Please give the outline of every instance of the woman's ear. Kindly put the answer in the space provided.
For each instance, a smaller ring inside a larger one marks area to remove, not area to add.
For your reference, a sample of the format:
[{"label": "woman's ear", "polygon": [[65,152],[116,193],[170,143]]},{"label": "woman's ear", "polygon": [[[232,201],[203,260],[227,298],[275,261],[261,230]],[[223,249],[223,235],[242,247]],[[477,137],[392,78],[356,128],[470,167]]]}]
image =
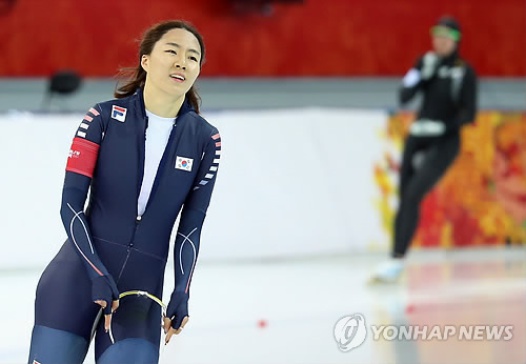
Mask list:
[{"label": "woman's ear", "polygon": [[148,72],[149,58],[147,55],[142,55],[141,60],[141,66],[145,72]]}]

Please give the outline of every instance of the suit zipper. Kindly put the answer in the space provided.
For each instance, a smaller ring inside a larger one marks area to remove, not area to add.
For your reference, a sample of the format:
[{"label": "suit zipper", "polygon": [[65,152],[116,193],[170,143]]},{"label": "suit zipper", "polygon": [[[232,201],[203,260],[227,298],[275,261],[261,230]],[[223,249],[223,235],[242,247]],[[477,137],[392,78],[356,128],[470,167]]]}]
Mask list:
[{"label": "suit zipper", "polygon": [[[159,181],[163,172],[165,167],[166,161],[169,157],[169,152],[171,148],[171,145],[175,136],[176,124],[174,121],[168,140],[168,141],[160,161],[154,181],[150,195],[146,204],[145,209],[143,215],[147,212],[151,201],[152,201],[158,187]],[[138,216],[139,222],[142,216]]]},{"label": "suit zipper", "polygon": [[144,176],[145,152],[145,148],[146,132],[148,125],[148,118],[146,115],[143,120],[144,120],[144,128],[142,137],[139,137],[139,163],[138,161],[139,177],[137,187],[135,203],[136,213],[135,228],[132,237],[127,247],[131,248],[134,246],[134,241],[135,237],[139,224],[142,219],[142,215],[139,215],[138,208],[138,201]]}]

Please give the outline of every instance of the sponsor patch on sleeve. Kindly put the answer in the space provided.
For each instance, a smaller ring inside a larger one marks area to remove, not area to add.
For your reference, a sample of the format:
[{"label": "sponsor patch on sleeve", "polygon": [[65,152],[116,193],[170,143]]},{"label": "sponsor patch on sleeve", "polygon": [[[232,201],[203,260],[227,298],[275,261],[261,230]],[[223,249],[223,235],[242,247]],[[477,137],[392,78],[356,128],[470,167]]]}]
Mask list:
[{"label": "sponsor patch on sleeve", "polygon": [[100,146],[97,144],[88,140],[77,137],[75,137],[70,149],[66,169],[66,171],[73,172],[92,178],[96,163]]}]

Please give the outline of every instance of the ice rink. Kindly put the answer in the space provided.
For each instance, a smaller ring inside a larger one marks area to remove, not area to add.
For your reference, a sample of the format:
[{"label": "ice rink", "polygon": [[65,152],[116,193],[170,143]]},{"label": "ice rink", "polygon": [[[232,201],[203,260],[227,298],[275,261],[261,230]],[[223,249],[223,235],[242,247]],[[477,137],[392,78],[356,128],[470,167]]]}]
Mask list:
[{"label": "ice rink", "polygon": [[[286,260],[198,264],[194,278],[190,310],[191,319],[182,333],[161,349],[161,363],[321,363],[367,363],[389,364],[430,363],[501,364],[526,363],[526,249],[508,247],[504,248],[470,249],[445,251],[411,251],[404,276],[399,284],[369,286],[366,281],[374,267],[386,258],[384,254],[352,255]],[[12,271],[3,270],[0,274],[2,297],[0,305],[3,312],[0,352],[0,364],[25,363],[33,318],[34,293],[40,270]],[[345,353],[340,350],[334,337],[335,325],[339,318],[361,313],[368,325],[452,326],[459,331],[463,325],[511,326],[512,338],[464,340],[455,334],[446,339],[437,337],[423,340],[397,340],[387,335],[375,336],[368,326],[364,344]],[[93,363],[93,355],[90,351],[85,363]],[[166,274],[169,286],[171,274]]]},{"label": "ice rink", "polygon": [[[369,286],[367,281],[375,267],[387,258],[387,244],[379,223],[379,213],[372,204],[379,193],[371,168],[383,155],[383,143],[378,135],[385,124],[387,109],[393,108],[398,79],[373,83],[366,80],[254,84],[244,85],[218,80],[203,84],[208,107],[228,106],[238,111],[209,113],[221,128],[225,142],[225,157],[203,239],[206,243],[193,278],[190,305],[190,320],[183,333],[161,348],[161,363],[290,364],[327,364],[331,363],[396,364],[526,364],[526,245],[450,250],[410,250],[404,275],[398,284]],[[0,287],[3,292],[0,307],[4,311],[0,336],[0,364],[26,364],[33,318],[34,295],[39,276],[65,237],[58,215],[64,163],[72,131],[83,116],[61,116],[47,125],[24,114],[6,113],[4,122],[0,139],[9,152],[1,154],[4,175],[16,178],[4,178],[0,191],[3,208],[0,214],[3,224],[0,236],[7,248],[0,257]],[[505,83],[481,82],[481,103],[484,107],[523,108],[524,81]],[[39,105],[44,81],[5,83],[0,92],[0,111],[23,107],[31,95],[33,105]],[[343,353],[335,338],[335,326],[341,318],[361,314],[368,330],[363,344]],[[453,327],[458,335],[412,340],[399,340],[383,335],[375,337],[372,327]],[[82,110],[114,87],[109,83],[87,83],[84,93],[68,101],[71,109]],[[352,117],[342,114],[332,126],[319,114],[321,110],[309,108],[316,101],[323,107],[367,107],[370,118],[361,111]],[[474,327],[511,328],[511,337],[461,339],[457,331]],[[173,288],[172,267],[167,266],[165,295]],[[309,107],[290,117],[282,107]],[[258,134],[265,129],[264,143],[245,136]],[[27,205],[36,218],[27,229]],[[272,108],[256,115],[245,110],[257,107]],[[50,125],[57,128],[45,138],[39,137]],[[38,188],[34,188],[34,170],[39,173]],[[84,363],[95,363],[91,350]],[[355,250],[363,253],[330,254]],[[299,147],[289,144],[291,134]],[[361,135],[349,144],[348,136]],[[34,153],[27,145],[47,153]],[[296,187],[298,176],[306,178]],[[226,85],[236,88],[225,93]],[[30,164],[34,169],[19,168]],[[278,111],[286,116],[277,119]]]}]

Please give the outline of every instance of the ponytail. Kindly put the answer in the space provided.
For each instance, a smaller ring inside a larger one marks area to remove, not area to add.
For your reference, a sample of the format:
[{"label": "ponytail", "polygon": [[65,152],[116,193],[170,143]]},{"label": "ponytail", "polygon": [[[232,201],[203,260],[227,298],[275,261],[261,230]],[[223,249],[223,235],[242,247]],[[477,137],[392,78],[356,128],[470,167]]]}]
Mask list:
[{"label": "ponytail", "polygon": [[124,98],[132,95],[140,88],[144,88],[146,77],[146,73],[140,64],[136,69],[130,68],[122,69],[119,75],[120,79],[121,77],[129,80],[124,82],[120,87],[118,82],[114,93],[114,97],[118,99]]},{"label": "ponytail", "polygon": [[200,110],[201,98],[196,89],[195,85],[194,84],[186,94],[187,99],[198,114],[200,113]]}]

